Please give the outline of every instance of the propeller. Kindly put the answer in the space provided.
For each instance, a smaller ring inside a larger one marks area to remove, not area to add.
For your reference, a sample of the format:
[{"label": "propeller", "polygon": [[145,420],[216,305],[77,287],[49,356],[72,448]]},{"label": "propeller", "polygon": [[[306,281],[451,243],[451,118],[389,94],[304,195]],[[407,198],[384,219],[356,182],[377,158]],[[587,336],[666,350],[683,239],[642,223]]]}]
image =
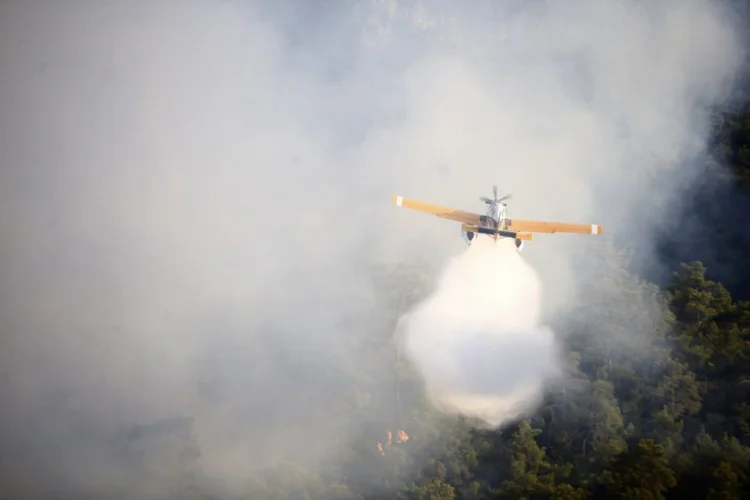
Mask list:
[{"label": "propeller", "polygon": [[495,199],[490,199],[486,197],[480,197],[480,200],[488,204],[499,203],[503,201],[511,198],[513,196],[510,194],[508,194],[499,199],[497,197],[497,186],[493,184],[493,198]]}]

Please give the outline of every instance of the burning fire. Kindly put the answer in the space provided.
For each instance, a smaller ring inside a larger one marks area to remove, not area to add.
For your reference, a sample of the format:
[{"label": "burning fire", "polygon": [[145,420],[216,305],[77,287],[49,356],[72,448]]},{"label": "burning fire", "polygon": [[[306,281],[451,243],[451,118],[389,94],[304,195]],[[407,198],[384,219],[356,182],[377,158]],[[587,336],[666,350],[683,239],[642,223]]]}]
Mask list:
[{"label": "burning fire", "polygon": [[[387,431],[387,439],[385,443],[379,442],[377,444],[378,449],[381,455],[385,455],[385,449],[393,445],[394,443],[393,435],[391,431]],[[399,430],[396,432],[395,443],[398,444],[403,444],[407,442],[411,437],[403,430]]]}]

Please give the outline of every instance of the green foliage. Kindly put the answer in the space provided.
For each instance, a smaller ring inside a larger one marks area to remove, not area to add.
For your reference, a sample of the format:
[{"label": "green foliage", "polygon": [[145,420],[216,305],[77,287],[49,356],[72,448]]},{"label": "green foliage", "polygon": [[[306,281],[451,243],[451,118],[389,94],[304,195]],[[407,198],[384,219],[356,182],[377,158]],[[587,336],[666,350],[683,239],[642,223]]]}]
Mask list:
[{"label": "green foliage", "polygon": [[407,489],[407,491],[399,494],[398,498],[402,500],[454,500],[456,496],[454,487],[445,483],[440,479],[434,479],[422,486],[413,485]]},{"label": "green foliage", "polygon": [[510,457],[509,477],[502,484],[498,491],[504,498],[527,498],[540,494],[549,494],[554,488],[554,480],[553,467],[550,463],[543,448],[537,444],[536,439],[541,430],[532,428],[529,420],[523,420],[518,429],[511,437],[508,446],[508,453]]},{"label": "green foliage", "polygon": [[745,180],[750,180],[750,106],[735,115],[726,114],[716,115],[713,133],[713,145],[712,152],[717,162],[730,166],[738,177]]},{"label": "green foliage", "polygon": [[633,449],[619,455],[609,469],[603,473],[600,480],[609,497],[614,498],[638,500],[665,500],[665,491],[677,485],[675,474],[670,467],[662,446],[649,438],[638,442]]},{"label": "green foliage", "polygon": [[[444,446],[433,445],[421,471],[421,480],[405,489],[403,498],[468,498],[551,499],[615,498],[625,499],[740,498],[750,491],[750,355],[750,307],[745,303],[736,303],[721,284],[706,279],[704,266],[699,262],[686,263],[679,267],[670,286],[662,292],[625,271],[627,261],[613,253],[597,261],[607,279],[592,281],[592,295],[562,324],[569,349],[566,376],[558,388],[548,394],[536,415],[505,431],[460,432],[442,429],[431,438]],[[452,421],[450,429],[467,429],[465,421]]]}]

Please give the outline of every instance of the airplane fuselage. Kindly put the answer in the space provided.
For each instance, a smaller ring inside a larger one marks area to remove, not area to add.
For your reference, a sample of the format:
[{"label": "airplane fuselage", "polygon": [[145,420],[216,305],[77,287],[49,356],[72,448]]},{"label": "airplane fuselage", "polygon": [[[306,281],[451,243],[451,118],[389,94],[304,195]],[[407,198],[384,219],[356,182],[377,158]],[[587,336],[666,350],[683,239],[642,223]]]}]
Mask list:
[{"label": "airplane fuselage", "polygon": [[495,204],[490,204],[488,207],[486,216],[492,219],[491,223],[492,222],[494,226],[493,229],[497,228],[500,223],[507,217],[507,205],[503,203],[497,203]]},{"label": "airplane fuselage", "polygon": [[[503,221],[507,219],[507,205],[504,203],[490,203],[487,209],[486,215],[480,218],[481,224],[481,228],[486,229],[494,233],[502,225]],[[462,238],[470,245],[474,238],[476,238],[481,232],[479,234],[471,231],[466,231],[462,229]],[[516,239],[516,246],[519,251],[522,249],[524,243],[521,239]],[[501,231],[497,236],[497,238],[505,238],[510,236],[503,235]],[[495,238],[495,235],[487,235],[490,237]]]}]

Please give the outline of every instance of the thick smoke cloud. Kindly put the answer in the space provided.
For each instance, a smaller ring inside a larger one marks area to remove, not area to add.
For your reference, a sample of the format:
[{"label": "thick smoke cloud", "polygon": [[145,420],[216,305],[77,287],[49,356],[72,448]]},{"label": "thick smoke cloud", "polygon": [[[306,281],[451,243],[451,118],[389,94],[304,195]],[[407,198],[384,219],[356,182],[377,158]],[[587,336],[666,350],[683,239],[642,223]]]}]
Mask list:
[{"label": "thick smoke cloud", "polygon": [[482,419],[493,426],[500,426],[532,409],[539,401],[546,381],[560,373],[560,353],[552,331],[540,323],[541,303],[541,283],[534,269],[521,259],[511,239],[500,240],[496,243],[487,236],[479,236],[466,251],[450,261],[440,277],[434,293],[402,319],[401,346],[424,376],[429,391],[435,403],[444,410]]},{"label": "thick smoke cloud", "polygon": [[[368,292],[370,264],[428,257],[435,265],[463,250],[456,225],[389,207],[390,195],[400,194],[466,209],[482,209],[477,200],[495,182],[514,195],[511,216],[603,223],[609,232],[646,242],[683,187],[654,181],[664,172],[688,184],[697,172],[688,162],[707,130],[701,106],[721,99],[743,55],[721,3],[707,0],[526,2],[351,2],[326,10],[303,2],[110,2],[5,1],[0,6],[0,329],[2,333],[0,444],[7,451],[0,472],[15,487],[148,488],[120,444],[134,423],[187,422],[202,455],[196,461],[207,478],[242,489],[248,471],[286,459],[311,460],[337,446],[349,412],[332,404],[349,386],[361,363],[351,318],[376,317],[381,311]],[[561,310],[575,294],[579,276],[596,271],[571,264],[591,250],[590,239],[557,235],[537,238],[525,251],[544,283],[544,310]],[[188,468],[177,453],[166,455],[158,470],[177,481]]]}]

